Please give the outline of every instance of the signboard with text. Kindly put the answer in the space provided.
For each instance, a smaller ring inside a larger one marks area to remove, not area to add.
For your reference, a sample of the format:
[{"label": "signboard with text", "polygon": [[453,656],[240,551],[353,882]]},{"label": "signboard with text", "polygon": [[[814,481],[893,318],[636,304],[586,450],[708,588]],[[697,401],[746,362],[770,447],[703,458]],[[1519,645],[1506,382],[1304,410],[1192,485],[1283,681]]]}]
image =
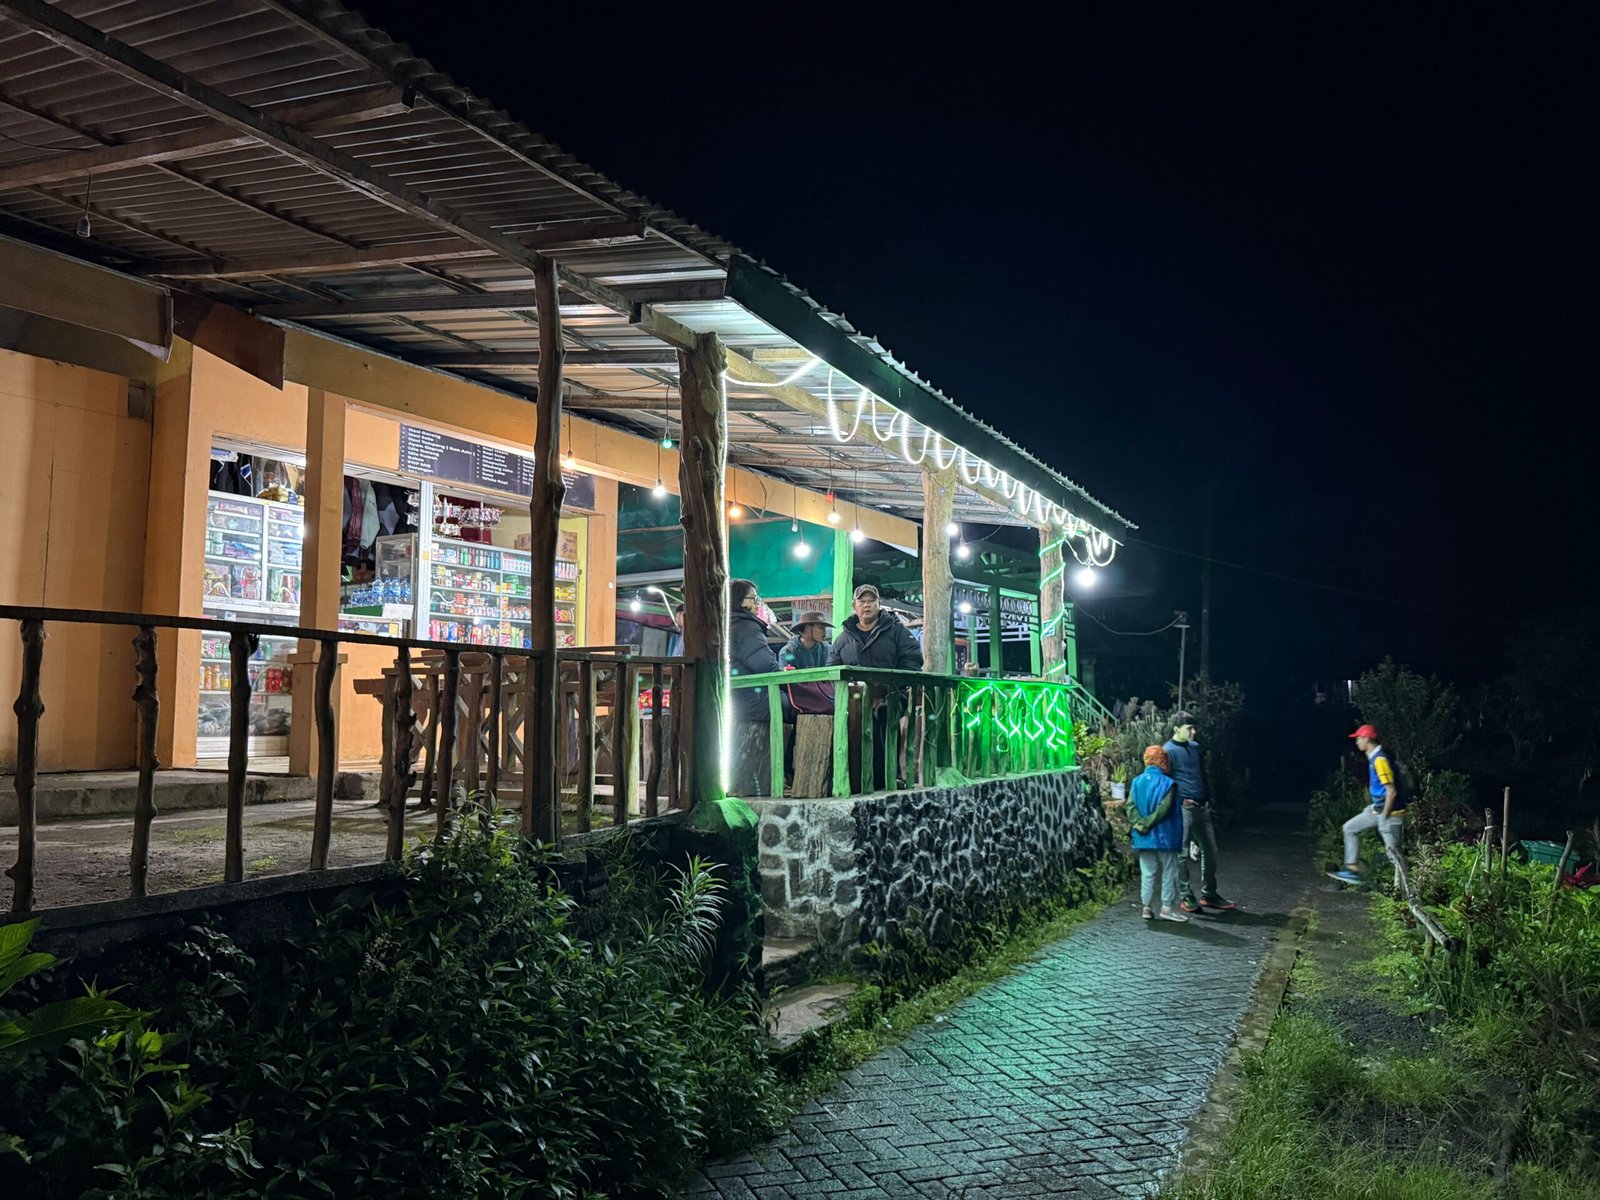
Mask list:
[{"label": "signboard with text", "polygon": [[[480,444],[425,428],[401,425],[399,467],[402,473],[445,483],[455,483],[526,498],[531,495],[535,478],[534,459],[499,447]],[[593,511],[595,502],[594,477],[576,472],[563,472],[566,488],[564,508]]]}]

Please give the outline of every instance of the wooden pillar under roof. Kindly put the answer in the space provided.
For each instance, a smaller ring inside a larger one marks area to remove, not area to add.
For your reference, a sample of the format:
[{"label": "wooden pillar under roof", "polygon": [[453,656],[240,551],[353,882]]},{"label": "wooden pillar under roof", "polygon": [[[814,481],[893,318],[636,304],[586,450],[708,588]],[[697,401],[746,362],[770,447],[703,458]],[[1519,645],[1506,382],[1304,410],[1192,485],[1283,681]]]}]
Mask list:
[{"label": "wooden pillar under roof", "polygon": [[1057,679],[1067,670],[1064,654],[1066,617],[1064,587],[1064,567],[1062,538],[1058,530],[1042,526],[1038,530],[1039,537],[1041,647],[1042,672],[1046,678]]},{"label": "wooden pillar under roof", "polygon": [[728,556],[724,482],[727,447],[727,413],[724,380],[726,353],[717,334],[696,335],[691,346],[678,347],[682,418],[679,487],[684,538],[684,655],[695,663],[692,758],[687,797],[689,806],[723,796],[722,759],[728,668]]},{"label": "wooden pillar under roof", "polygon": [[[305,431],[306,463],[303,486],[303,534],[299,623],[304,628],[336,631],[340,607],[342,531],[344,523],[345,399],[319,388],[309,388]],[[293,658],[292,701],[289,743],[290,775],[312,775],[319,744],[315,715],[316,668],[322,652],[322,643],[309,639],[301,641]]]},{"label": "wooden pillar under roof", "polygon": [[555,565],[565,485],[560,468],[560,430],[564,356],[559,299],[554,263],[541,257],[534,267],[536,311],[540,347],[534,459],[534,483],[530,499],[530,571],[531,649],[536,658],[531,668],[530,725],[526,750],[528,776],[524,784],[522,827],[524,836],[543,842],[558,842],[560,804],[558,751],[560,680],[554,612]]},{"label": "wooden pillar under roof", "polygon": [[922,477],[924,503],[922,549],[923,605],[923,671],[949,674],[953,668],[952,590],[954,581],[950,561],[950,542],[946,530],[952,519],[956,478],[953,466],[943,471],[923,470]]}]

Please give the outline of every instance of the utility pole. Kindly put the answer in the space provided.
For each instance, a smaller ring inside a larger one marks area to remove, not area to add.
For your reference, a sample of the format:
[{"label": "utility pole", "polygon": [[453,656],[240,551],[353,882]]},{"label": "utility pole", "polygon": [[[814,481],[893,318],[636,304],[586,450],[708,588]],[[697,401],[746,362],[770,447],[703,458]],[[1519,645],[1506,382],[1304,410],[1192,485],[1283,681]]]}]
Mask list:
[{"label": "utility pole", "polygon": [[1200,632],[1200,673],[1209,680],[1211,676],[1210,648],[1211,622],[1212,538],[1214,522],[1215,490],[1214,479],[1208,479],[1206,487],[1204,539],[1203,545],[1201,623]]},{"label": "utility pole", "polygon": [[1180,630],[1180,649],[1178,679],[1177,706],[1181,710],[1184,706],[1185,660],[1186,656],[1186,639],[1189,626],[1187,612],[1176,612],[1177,626]]}]

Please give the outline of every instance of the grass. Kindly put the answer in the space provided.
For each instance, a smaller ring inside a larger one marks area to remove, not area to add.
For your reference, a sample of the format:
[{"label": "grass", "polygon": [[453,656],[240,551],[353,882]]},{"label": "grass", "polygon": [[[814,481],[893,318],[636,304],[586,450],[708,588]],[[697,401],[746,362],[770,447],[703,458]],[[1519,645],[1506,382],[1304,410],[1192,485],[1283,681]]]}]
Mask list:
[{"label": "grass", "polygon": [[[1228,1139],[1205,1167],[1168,1181],[1161,1194],[1167,1200],[1259,1200],[1300,1196],[1331,1200],[1600,1200],[1600,1181],[1568,1165],[1580,1159],[1569,1125],[1589,1093],[1579,1081],[1543,1084],[1522,1106],[1520,1155],[1502,1181],[1492,1170],[1508,1117],[1507,1058],[1521,1031],[1510,1016],[1483,1016],[1442,1026],[1435,1052],[1417,1056],[1382,1048],[1363,1057],[1330,1022],[1309,1013],[1285,1011],[1277,1015],[1266,1048],[1244,1063],[1245,1086]],[[1398,950],[1382,936],[1372,953],[1335,971],[1307,948],[1295,966],[1290,992],[1302,999],[1353,996],[1398,1013],[1428,1009],[1406,985]]]}]

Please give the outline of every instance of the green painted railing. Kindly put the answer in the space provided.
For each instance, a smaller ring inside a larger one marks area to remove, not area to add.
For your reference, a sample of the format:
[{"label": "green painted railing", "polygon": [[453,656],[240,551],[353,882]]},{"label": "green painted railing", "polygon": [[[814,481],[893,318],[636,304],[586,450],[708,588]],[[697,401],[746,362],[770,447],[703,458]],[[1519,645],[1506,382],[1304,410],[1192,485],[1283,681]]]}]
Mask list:
[{"label": "green painted railing", "polygon": [[739,690],[767,687],[768,723],[736,722],[730,753],[732,768],[731,793],[744,796],[784,795],[785,744],[795,727],[783,725],[781,686],[825,681],[834,685],[834,713],[811,719],[831,721],[831,780],[798,779],[795,795],[845,797],[896,786],[934,787],[964,780],[991,779],[1074,767],[1072,692],[1076,685],[1042,681],[950,676],[919,672],[838,666],[733,677],[735,713]]}]

